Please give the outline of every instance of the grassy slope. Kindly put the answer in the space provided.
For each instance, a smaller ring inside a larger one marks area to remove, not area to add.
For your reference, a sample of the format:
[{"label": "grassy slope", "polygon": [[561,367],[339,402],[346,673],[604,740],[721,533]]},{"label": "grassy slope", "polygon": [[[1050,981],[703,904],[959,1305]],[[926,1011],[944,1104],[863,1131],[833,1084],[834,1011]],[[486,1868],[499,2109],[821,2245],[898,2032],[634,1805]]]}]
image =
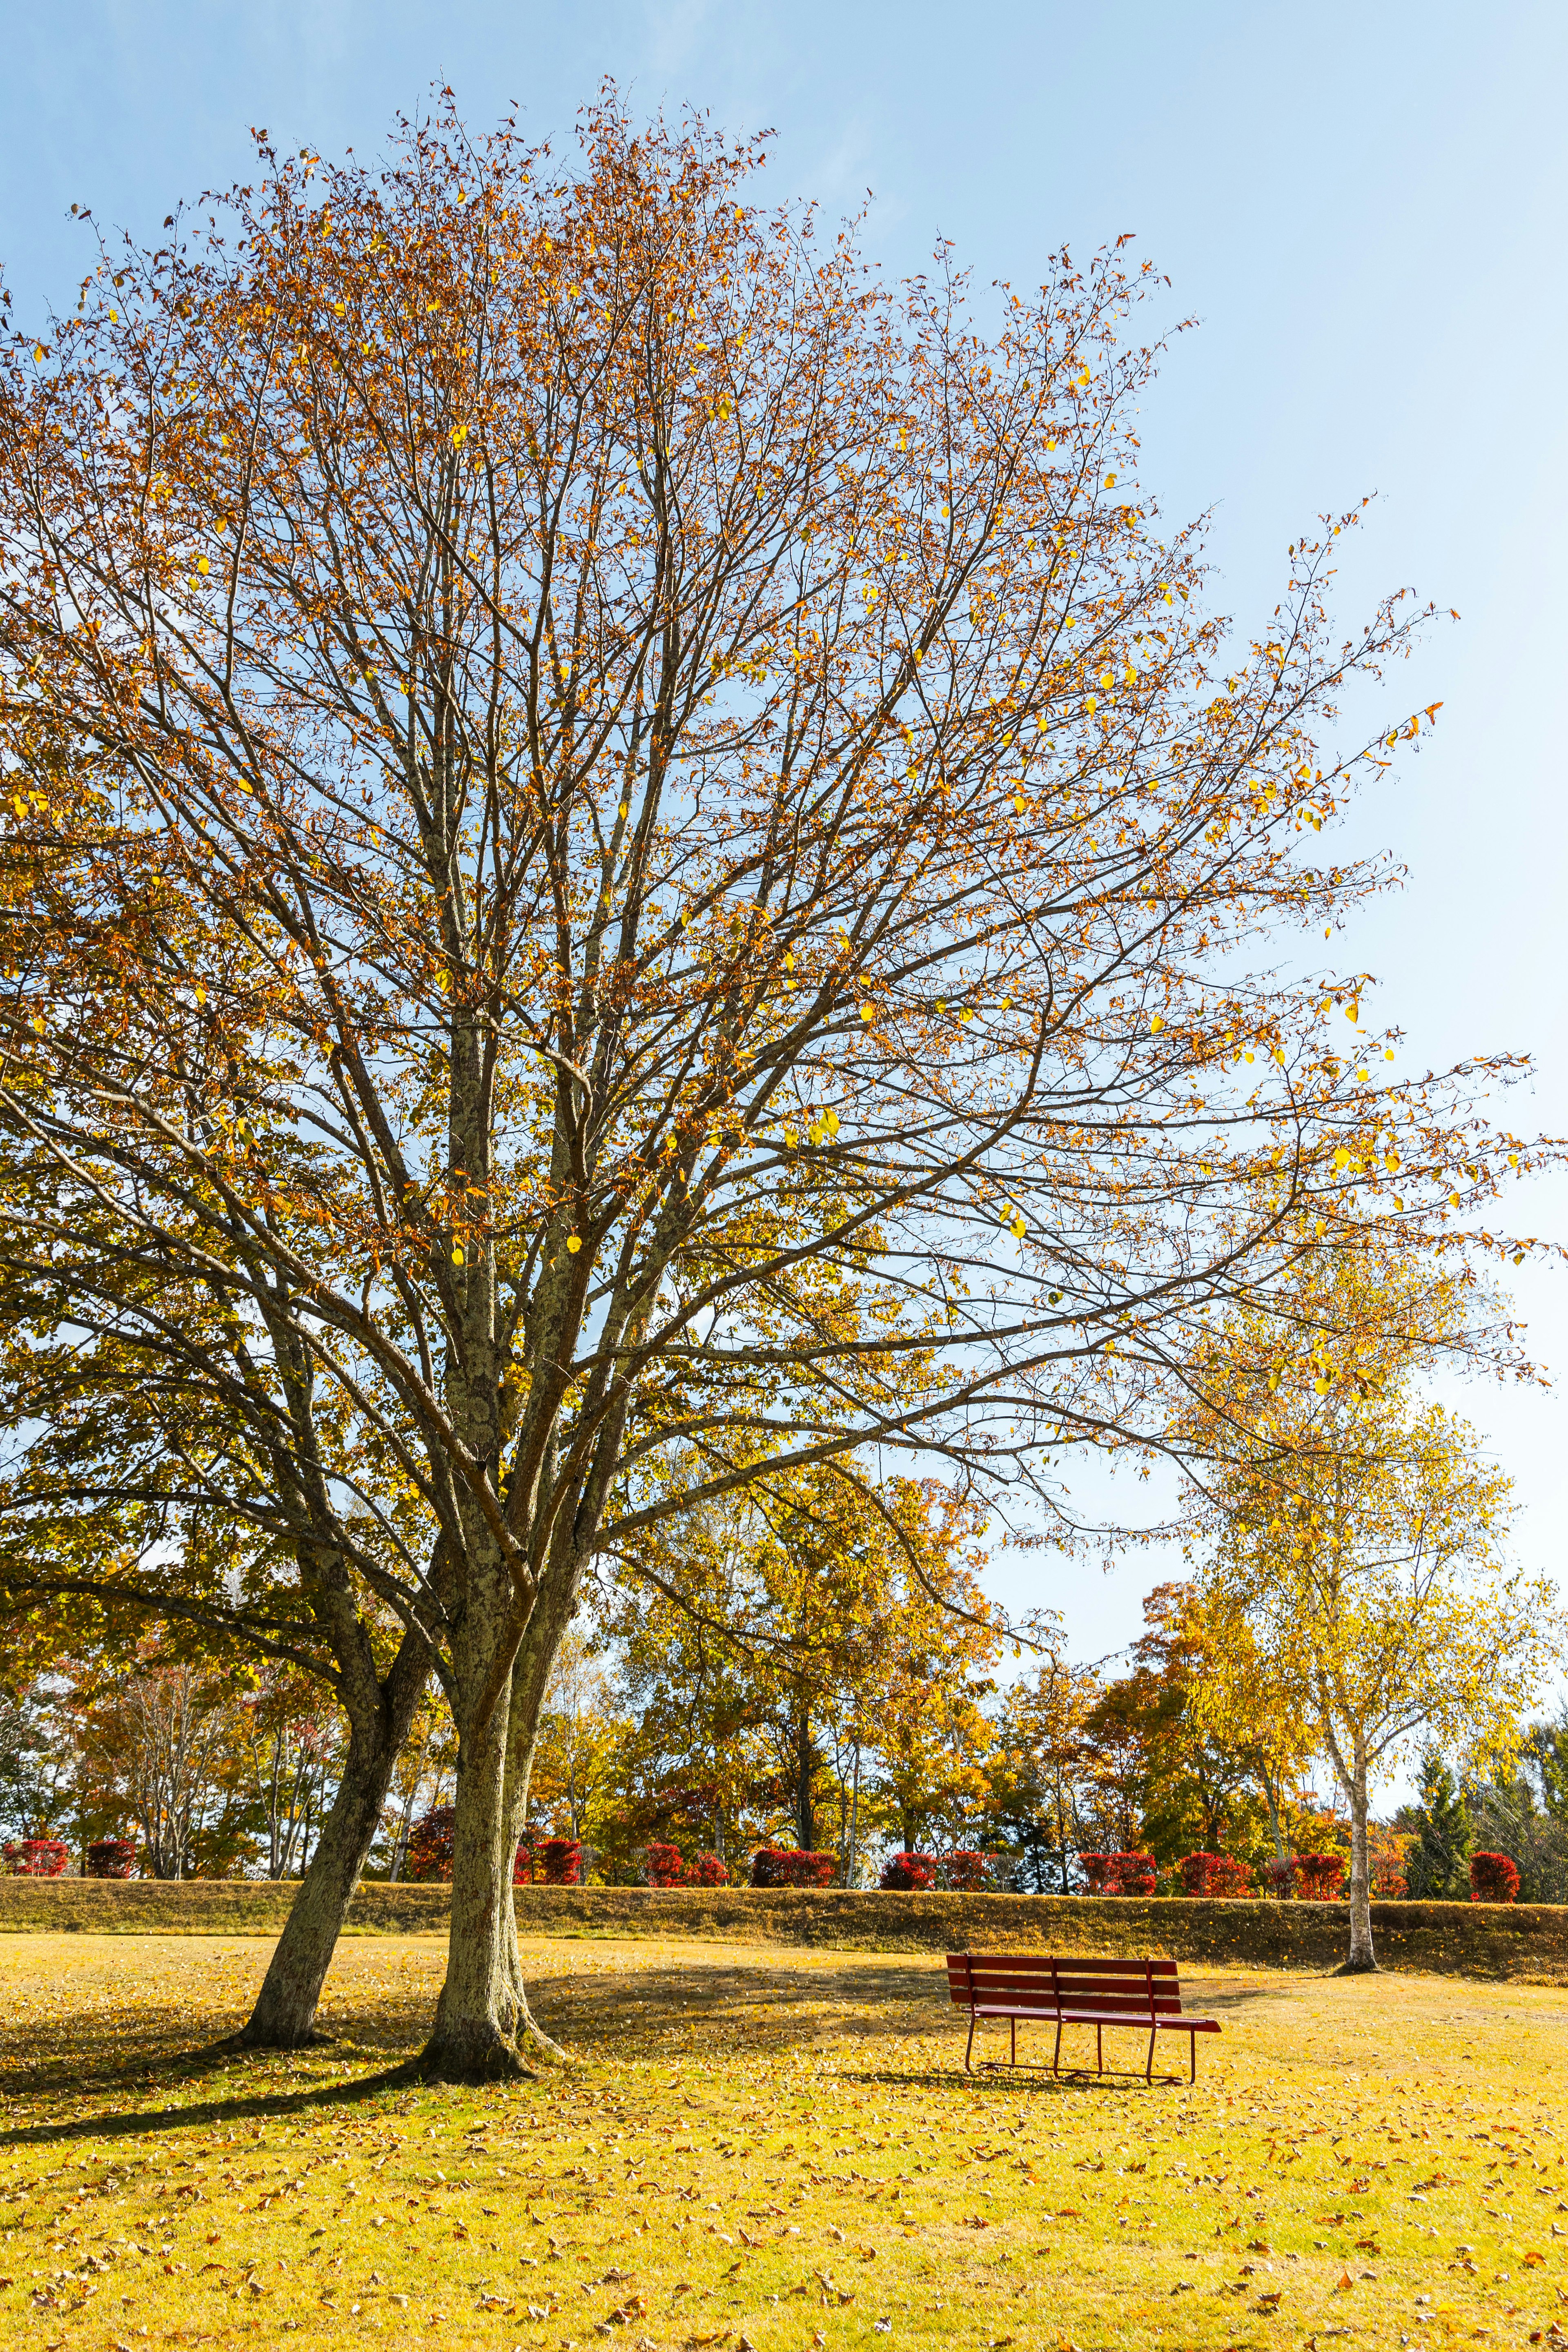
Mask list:
[{"label": "grassy slope", "polygon": [[7,1937],[0,1973],[0,2343],[110,2349],[181,2341],[517,2347],[848,2352],[858,2346],[1080,2347],[1522,2342],[1566,2302],[1563,1994],[1437,1979],[1212,1975],[1194,1987],[1226,2027],[1201,2047],[1196,2089],[962,2075],[962,2039],[928,1958],[680,1943],[538,1942],[526,1948],[543,2019],[580,2053],[569,2074],[486,2094],[412,2091],[384,2078],[423,2032],[444,1955],[436,1938],[358,1939],[342,1949],[325,2003],[337,2047],[276,2061],[192,2055],[240,2017],[268,1948],[261,1940]]},{"label": "grassy slope", "polygon": [[[1171,1955],[1191,1965],[1316,1969],[1335,1966],[1346,1948],[1349,1917],[1344,1904],[1116,1899],[1021,1895],[732,1889],[712,1890],[536,1886],[518,1890],[520,1927],[531,1933],[715,1938],[729,1944],[782,1943],[881,1951],[1009,1948]],[[51,1931],[271,1935],[280,1927],[297,1889],[259,1881],[122,1882],[0,1878],[0,1933]],[[1373,1906],[1377,1949],[1384,1965],[1394,1969],[1568,1984],[1568,1906],[1394,1903]],[[448,1888],[363,1882],[350,1908],[350,1933],[445,1932],[449,1914]]]}]

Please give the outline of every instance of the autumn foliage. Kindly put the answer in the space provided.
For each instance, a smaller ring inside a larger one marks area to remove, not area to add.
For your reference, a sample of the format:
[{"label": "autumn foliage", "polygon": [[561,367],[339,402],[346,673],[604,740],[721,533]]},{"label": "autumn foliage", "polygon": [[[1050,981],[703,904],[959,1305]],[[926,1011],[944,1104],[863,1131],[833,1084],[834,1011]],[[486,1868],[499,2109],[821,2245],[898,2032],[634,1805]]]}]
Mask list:
[{"label": "autumn foliage", "polygon": [[55,1877],[64,1874],[69,1863],[69,1849],[64,1841],[50,1837],[35,1837],[6,1843],[2,1851],[5,1868],[8,1875]]},{"label": "autumn foliage", "polygon": [[137,1852],[134,1842],[122,1838],[110,1837],[92,1841],[88,1844],[85,1853],[85,1871],[88,1877],[123,1880],[130,1879],[135,1873]]},{"label": "autumn foliage", "polygon": [[837,1857],[830,1853],[795,1849],[762,1848],[752,1854],[751,1882],[754,1887],[811,1887],[831,1885],[838,1872]]},{"label": "autumn foliage", "polygon": [[916,1852],[900,1852],[890,1856],[882,1868],[879,1884],[884,1891],[931,1891],[936,1884],[937,1858],[934,1854]]},{"label": "autumn foliage", "polygon": [[1324,1901],[1336,1899],[1343,1885],[1345,1874],[1344,1860],[1339,1853],[1303,1853],[1293,1857],[1295,1874],[1303,1899]]},{"label": "autumn foliage", "polygon": [[662,1841],[652,1841],[644,1849],[644,1871],[647,1885],[658,1888],[668,1888],[679,1885],[685,1874],[684,1860],[678,1847]]},{"label": "autumn foliage", "polygon": [[1084,1853],[1079,1859],[1091,1895],[1152,1895],[1156,1885],[1156,1869],[1152,1856],[1136,1851],[1107,1853]]},{"label": "autumn foliage", "polygon": [[1501,1853],[1479,1851],[1471,1853],[1469,1870],[1472,1903],[1511,1904],[1517,1901],[1521,1874],[1511,1858]]},{"label": "autumn foliage", "polygon": [[1184,1895],[1188,1896],[1229,1899],[1250,1895],[1253,1892],[1252,1873],[1247,1864],[1236,1858],[1199,1852],[1183,1857],[1178,1865]]}]

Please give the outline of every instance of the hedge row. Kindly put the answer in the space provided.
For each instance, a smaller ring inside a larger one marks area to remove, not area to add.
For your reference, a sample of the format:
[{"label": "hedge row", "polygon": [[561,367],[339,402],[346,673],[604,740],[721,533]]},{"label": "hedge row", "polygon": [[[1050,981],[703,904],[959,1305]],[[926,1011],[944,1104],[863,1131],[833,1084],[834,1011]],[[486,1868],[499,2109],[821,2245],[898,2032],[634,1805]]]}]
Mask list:
[{"label": "hedge row", "polygon": [[[988,1894],[853,1892],[842,1889],[625,1888],[523,1885],[514,1890],[520,1926],[525,1934],[679,1937],[885,1950],[1019,1948],[1127,1956],[1152,1954],[1206,1963],[1328,1969],[1344,1957],[1348,1917],[1343,1904],[1036,1896]],[[271,1935],[280,1927],[295,1892],[293,1885],[237,1881],[183,1883],[0,1878],[0,1930]],[[1379,1958],[1392,1969],[1568,1983],[1568,1906],[1400,1902],[1372,1906]],[[445,1934],[450,1901],[447,1885],[362,1885],[350,1913],[349,1932]]]}]

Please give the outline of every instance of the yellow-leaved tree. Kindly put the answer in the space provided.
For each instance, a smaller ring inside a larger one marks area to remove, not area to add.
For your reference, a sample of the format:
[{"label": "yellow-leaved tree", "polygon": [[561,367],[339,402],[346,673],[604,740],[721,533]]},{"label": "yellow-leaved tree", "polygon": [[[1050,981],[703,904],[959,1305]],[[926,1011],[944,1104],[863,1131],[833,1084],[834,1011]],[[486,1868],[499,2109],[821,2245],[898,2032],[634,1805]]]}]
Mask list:
[{"label": "yellow-leaved tree", "polygon": [[1475,1344],[1462,1288],[1410,1259],[1392,1258],[1366,1237],[1363,1246],[1304,1247],[1283,1312],[1240,1311],[1194,1370],[1194,1402],[1183,1424],[1205,1498],[1192,1543],[1201,1553],[1195,1599],[1211,1631],[1214,1666],[1194,1705],[1216,1721],[1245,1712],[1279,1723],[1287,1747],[1308,1736],[1326,1757],[1348,1801],[1352,1825],[1349,1973],[1374,1969],[1368,1854],[1369,1788],[1416,1738],[1464,1748],[1478,1764],[1510,1755],[1542,1675],[1561,1654],[1563,1625],[1553,1586],[1510,1567],[1504,1548],[1512,1511],[1510,1481],[1485,1460],[1474,1429],[1422,1391],[1422,1379],[1444,1355]]}]

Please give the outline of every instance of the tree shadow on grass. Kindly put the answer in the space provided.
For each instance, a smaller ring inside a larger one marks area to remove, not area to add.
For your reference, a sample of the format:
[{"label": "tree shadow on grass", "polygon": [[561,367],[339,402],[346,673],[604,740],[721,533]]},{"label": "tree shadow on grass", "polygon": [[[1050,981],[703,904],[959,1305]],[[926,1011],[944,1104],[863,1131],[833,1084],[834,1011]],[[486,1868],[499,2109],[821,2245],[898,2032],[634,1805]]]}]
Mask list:
[{"label": "tree shadow on grass", "polygon": [[[307,2112],[351,2106],[396,2092],[408,2092],[416,2087],[408,2066],[402,2065],[343,2083],[257,2093],[243,2092],[175,2106],[144,2108],[0,2128],[0,2147],[14,2147],[47,2145],[76,2140],[141,2137],[153,2132],[164,2134],[190,2126],[204,2127],[226,2123],[284,2117]],[[208,2053],[196,2053],[195,2064]]]},{"label": "tree shadow on grass", "polygon": [[[1142,2066],[1100,2077],[1074,2070],[1055,2078],[1034,2059],[1014,2071],[989,2063],[973,2077],[963,2073],[963,2012],[950,2004],[944,1974],[923,1955],[907,1966],[858,1960],[796,1962],[786,1953],[740,1961],[716,1950],[712,1958],[584,1973],[563,1952],[559,1970],[534,1969],[530,2000],[543,2028],[589,2063],[689,2054],[695,2033],[708,2056],[773,2061],[804,2048],[833,2049],[838,2079],[984,2094],[1022,2084],[1077,2098],[1142,2079]],[[104,2032],[54,2027],[47,2048],[0,2070],[0,2096],[119,2101],[123,2112],[12,2126],[0,2133],[5,2146],[177,2128],[186,2123],[281,2116],[416,2090],[414,2058],[427,2034],[434,2004],[429,1990],[411,1987],[384,2000],[355,2000],[347,1987],[331,2005],[337,2045],[297,2053],[237,2051],[222,2040],[193,2051],[180,2037],[189,2013],[163,2006]],[[1203,1988],[1203,2008],[1234,2015],[1269,1993],[1269,1986],[1243,1982]],[[197,2091],[226,2074],[232,2085],[186,2105],[132,2108],[132,2099]],[[251,2089],[235,2076],[265,2068],[274,2078]],[[303,2078],[279,2083],[277,2069],[298,2064]],[[906,2045],[908,2063],[889,2060],[888,2044]]]}]

